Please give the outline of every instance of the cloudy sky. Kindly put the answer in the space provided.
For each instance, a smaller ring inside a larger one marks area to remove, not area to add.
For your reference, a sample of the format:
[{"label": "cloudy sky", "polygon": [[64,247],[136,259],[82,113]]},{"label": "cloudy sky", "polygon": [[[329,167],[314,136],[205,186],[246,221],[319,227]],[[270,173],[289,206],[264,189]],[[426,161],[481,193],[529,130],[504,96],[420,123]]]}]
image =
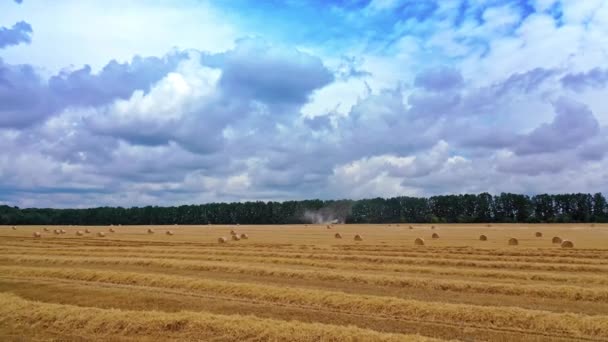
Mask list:
[{"label": "cloudy sky", "polygon": [[28,207],[65,207],[167,205],[222,201],[355,198],[402,195],[423,196],[438,194],[491,192],[543,193],[608,191],[608,0],[374,0],[162,1],[1,0],[0,11],[0,203]]}]

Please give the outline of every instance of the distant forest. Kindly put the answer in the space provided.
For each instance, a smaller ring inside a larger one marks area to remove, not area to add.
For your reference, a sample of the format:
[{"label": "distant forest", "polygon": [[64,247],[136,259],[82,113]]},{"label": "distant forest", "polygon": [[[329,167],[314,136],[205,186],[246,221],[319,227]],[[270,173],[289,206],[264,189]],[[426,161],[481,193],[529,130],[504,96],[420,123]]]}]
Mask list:
[{"label": "distant forest", "polygon": [[152,206],[127,208],[117,207],[103,207],[84,209],[22,209],[5,205],[0,207],[0,225],[102,225],[117,224],[128,225],[205,224],[284,224],[341,222],[350,223],[563,223],[608,222],[608,206],[605,198],[601,193],[591,194],[544,194],[532,196],[504,193],[494,196],[487,193],[476,194],[435,196],[427,198],[401,197],[354,200],[311,200],[276,202],[260,202],[215,203],[164,207]]}]

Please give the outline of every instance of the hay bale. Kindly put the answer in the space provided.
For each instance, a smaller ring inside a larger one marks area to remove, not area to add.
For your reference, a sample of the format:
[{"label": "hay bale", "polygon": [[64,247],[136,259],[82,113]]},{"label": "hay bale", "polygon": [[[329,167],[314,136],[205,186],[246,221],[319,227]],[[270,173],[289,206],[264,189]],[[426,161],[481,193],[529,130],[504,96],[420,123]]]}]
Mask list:
[{"label": "hay bale", "polygon": [[219,237],[221,238],[218,238],[218,243],[226,243],[228,241],[227,238],[223,237]]},{"label": "hay bale", "polygon": [[50,231],[49,230],[49,228],[45,227],[42,229],[46,232]]},{"label": "hay bale", "polygon": [[239,239],[241,238],[237,235],[232,235],[232,240],[237,241],[241,240]]},{"label": "hay bale", "polygon": [[432,226],[431,229],[435,229],[435,226]]},{"label": "hay bale", "polygon": [[410,225],[409,228],[411,230],[415,229],[414,228],[414,227]]},{"label": "hay bale", "polygon": [[562,239],[559,237],[556,236],[552,238],[552,243],[555,244],[560,244],[562,243]]},{"label": "hay bale", "polygon": [[59,235],[60,233],[61,232],[57,229],[54,229],[53,232],[54,234]]},{"label": "hay bale", "polygon": [[87,227],[84,232],[87,234],[91,233],[91,232]]},{"label": "hay bale", "polygon": [[432,239],[439,239],[439,235],[437,233],[433,233],[432,235]]},{"label": "hay bale", "polygon": [[233,237],[234,236],[238,234],[237,233],[235,230],[231,230],[230,233]]},{"label": "hay bale", "polygon": [[574,246],[573,242],[572,242],[568,240],[563,240],[561,244],[561,247],[564,248],[573,248]]},{"label": "hay bale", "polygon": [[97,235],[99,237],[105,237],[105,233],[103,232],[98,232]]},{"label": "hay bale", "polygon": [[242,233],[240,236],[241,239],[248,239],[248,235],[246,233]]},{"label": "hay bale", "polygon": [[63,229],[61,229],[60,232],[61,234],[65,234],[67,232]]},{"label": "hay bale", "polygon": [[39,238],[41,237],[41,233],[39,232],[34,232],[33,235],[34,238]]},{"label": "hay bale", "polygon": [[518,245],[518,240],[515,238],[510,238],[508,242],[508,245]]},{"label": "hay bale", "polygon": [[335,233],[334,236],[336,239],[342,239],[342,235],[339,233]]},{"label": "hay bale", "polygon": [[116,231],[112,228],[109,228],[109,232],[113,233]]},{"label": "hay bale", "polygon": [[420,238],[416,238],[414,242],[416,246],[417,245],[421,246],[425,245],[425,243],[424,239]]},{"label": "hay bale", "polygon": [[148,228],[147,231],[148,234],[154,234],[154,231],[150,228]]},{"label": "hay bale", "polygon": [[479,236],[479,240],[482,241],[486,241],[488,240],[487,236],[482,234],[482,235]]},{"label": "hay bale", "polygon": [[12,226],[12,230],[17,230],[16,226]]},{"label": "hay bale", "polygon": [[327,225],[326,228],[327,229],[332,229],[331,225]]},{"label": "hay bale", "polygon": [[170,235],[170,236],[174,235],[173,231],[169,230],[167,230],[166,233],[166,235]]},{"label": "hay bale", "polygon": [[543,236],[542,232],[535,232],[535,236],[538,237],[542,237]]},{"label": "hay bale", "polygon": [[354,236],[354,240],[357,241],[361,241],[363,240],[361,235],[357,234]]},{"label": "hay bale", "polygon": [[76,232],[76,235],[79,236],[83,236],[84,234],[84,232],[83,232],[79,230],[79,231]]}]

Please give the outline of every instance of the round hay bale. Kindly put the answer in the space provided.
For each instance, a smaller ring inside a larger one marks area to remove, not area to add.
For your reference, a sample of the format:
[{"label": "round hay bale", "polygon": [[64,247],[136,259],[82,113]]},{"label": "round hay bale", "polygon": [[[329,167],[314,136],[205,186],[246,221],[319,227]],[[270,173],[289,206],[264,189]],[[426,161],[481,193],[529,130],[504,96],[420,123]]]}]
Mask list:
[{"label": "round hay bale", "polygon": [[354,240],[357,241],[361,241],[363,240],[361,235],[357,234],[354,236]]},{"label": "round hay bale", "polygon": [[562,239],[560,237],[556,236],[552,238],[552,243],[555,244],[560,244],[562,243]]},{"label": "round hay bale", "polygon": [[248,239],[248,235],[246,233],[242,233],[240,236],[241,239]]},{"label": "round hay bale", "polygon": [[327,229],[332,229],[331,225],[327,225],[326,228]]},{"label": "round hay bale", "polygon": [[230,234],[233,236],[237,235],[237,232],[233,230],[232,231],[231,229]]},{"label": "round hay bale", "polygon": [[170,236],[174,235],[173,231],[169,230],[167,230],[166,233],[166,235],[170,235]]},{"label": "round hay bale", "polygon": [[439,239],[439,235],[437,233],[433,233],[432,235],[432,239]]},{"label": "round hay bale", "polygon": [[490,224],[486,224],[486,227],[491,227],[493,225]]},{"label": "round hay bale", "polygon": [[61,232],[57,229],[54,229],[53,232],[54,234],[59,235],[60,233]]},{"label": "round hay bale", "polygon": [[241,240],[239,239],[241,238],[237,235],[232,235],[232,240],[237,241]]},{"label": "round hay bale", "polygon": [[218,238],[218,243],[226,243],[228,241],[227,238],[223,237],[219,237],[221,238]]},{"label": "round hay bale", "polygon": [[41,237],[41,233],[39,232],[34,232],[33,235],[34,238],[39,238]]},{"label": "round hay bale", "polygon": [[77,231],[76,234],[77,236],[81,236],[85,234],[81,231]]},{"label": "round hay bale", "polygon": [[150,228],[148,228],[147,231],[148,234],[154,234],[154,231]]},{"label": "round hay bale", "polygon": [[12,230],[17,230],[16,226],[12,226]]},{"label": "round hay bale", "polygon": [[410,225],[409,228],[411,230],[415,229],[414,228],[414,227]]},{"label": "round hay bale", "polygon": [[105,237],[105,233],[103,232],[98,232],[97,235],[99,237]]},{"label": "round hay bale", "polygon": [[414,242],[416,246],[417,245],[421,246],[425,245],[425,243],[424,239],[420,238],[416,238]]},{"label": "round hay bale", "polygon": [[61,229],[60,232],[61,234],[65,234],[67,232],[63,229]]},{"label": "round hay bale", "polygon": [[482,241],[486,241],[488,240],[487,236],[482,234],[482,235],[479,236],[479,240]]},{"label": "round hay bale", "polygon": [[515,238],[510,238],[508,242],[508,245],[518,245],[518,240]]},{"label": "round hay bale", "polygon": [[87,234],[91,233],[91,232],[87,227],[84,232]]},{"label": "round hay bale", "polygon": [[46,232],[50,231],[49,230],[49,228],[45,227],[42,229]]},{"label": "round hay bale", "polygon": [[535,237],[542,237],[543,236],[542,232],[535,232]]},{"label": "round hay bale", "polygon": [[109,228],[109,232],[113,233],[116,231],[112,228]]},{"label": "round hay bale", "polygon": [[336,239],[342,239],[342,235],[339,233],[335,233],[334,236]]},{"label": "round hay bale", "polygon": [[573,248],[574,246],[573,242],[572,242],[568,240],[563,240],[561,244],[561,247],[564,248]]},{"label": "round hay bale", "polygon": [[431,229],[435,229],[435,226],[432,226]]}]

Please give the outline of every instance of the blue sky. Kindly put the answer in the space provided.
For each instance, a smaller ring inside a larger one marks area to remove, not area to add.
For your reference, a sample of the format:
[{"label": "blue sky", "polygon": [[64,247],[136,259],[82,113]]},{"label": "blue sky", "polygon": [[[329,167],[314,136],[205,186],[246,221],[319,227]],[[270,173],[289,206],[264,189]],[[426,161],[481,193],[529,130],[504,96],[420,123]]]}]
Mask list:
[{"label": "blue sky", "polygon": [[608,192],[608,110],[605,99],[608,81],[608,0],[444,0],[243,1],[129,1],[3,1],[0,5],[0,190],[0,203],[29,207],[84,207],[104,205],[167,205],[221,201],[356,198],[399,195],[422,196],[451,193],[508,192],[527,193]]}]

